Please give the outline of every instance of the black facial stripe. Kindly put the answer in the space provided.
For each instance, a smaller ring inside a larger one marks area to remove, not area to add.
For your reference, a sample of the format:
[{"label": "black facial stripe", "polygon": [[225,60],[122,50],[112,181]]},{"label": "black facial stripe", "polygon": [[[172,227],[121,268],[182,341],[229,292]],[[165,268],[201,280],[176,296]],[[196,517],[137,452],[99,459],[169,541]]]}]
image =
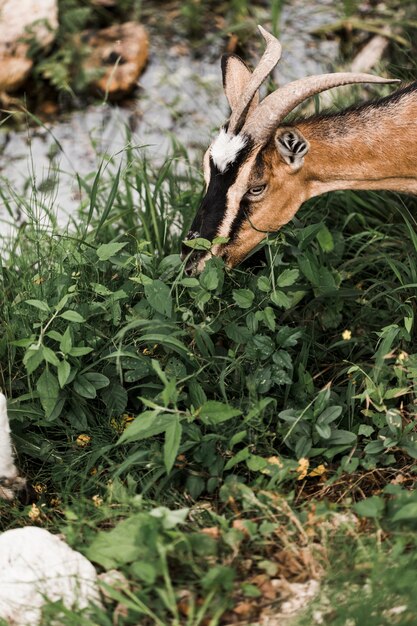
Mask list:
[{"label": "black facial stripe", "polygon": [[197,231],[201,237],[211,240],[217,235],[220,226],[224,218],[227,207],[227,194],[229,189],[235,182],[241,166],[245,162],[253,147],[253,141],[248,138],[246,144],[238,154],[234,162],[230,163],[224,172],[221,172],[214,163],[210,155],[210,180],[205,197],[204,197],[194,220],[190,228],[191,231]]}]

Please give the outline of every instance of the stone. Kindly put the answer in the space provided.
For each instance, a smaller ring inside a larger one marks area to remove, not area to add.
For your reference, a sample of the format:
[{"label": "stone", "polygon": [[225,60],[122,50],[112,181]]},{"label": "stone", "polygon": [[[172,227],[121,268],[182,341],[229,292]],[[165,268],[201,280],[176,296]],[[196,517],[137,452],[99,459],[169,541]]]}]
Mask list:
[{"label": "stone", "polygon": [[69,609],[83,609],[92,604],[102,606],[95,567],[80,553],[72,549],[59,537],[42,528],[30,526],[6,531],[0,535],[0,618],[12,626],[36,626],[41,623],[42,608],[47,601],[55,602],[60,601]]},{"label": "stone", "polygon": [[0,92],[12,92],[20,88],[28,77],[32,68],[33,62],[27,55],[29,44],[34,38],[40,48],[45,49],[49,47],[54,40],[58,26],[58,0],[4,0],[0,0]]},{"label": "stone", "polygon": [[24,478],[20,476],[16,466],[14,460],[10,429],[6,398],[0,391],[0,498],[7,500],[13,500],[16,494],[26,487],[26,482]]},{"label": "stone", "polygon": [[111,98],[117,98],[127,95],[136,87],[138,79],[146,64],[148,57],[148,36],[144,27],[136,22],[127,22],[96,31],[90,30],[82,32],[79,44],[87,46],[92,51],[83,63],[84,70],[93,76],[99,74],[99,78],[93,77],[92,86],[98,88],[100,92]]}]

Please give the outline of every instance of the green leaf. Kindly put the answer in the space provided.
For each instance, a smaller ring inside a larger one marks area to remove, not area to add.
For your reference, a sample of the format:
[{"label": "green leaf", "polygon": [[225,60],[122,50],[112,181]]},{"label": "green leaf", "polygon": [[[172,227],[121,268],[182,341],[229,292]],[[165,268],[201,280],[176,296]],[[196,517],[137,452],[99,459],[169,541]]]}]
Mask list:
[{"label": "green leaf", "polygon": [[394,515],[392,519],[393,521],[410,520],[417,521],[417,502],[410,502],[401,507]]},{"label": "green leaf", "polygon": [[153,345],[159,344],[166,348],[168,348],[178,353],[189,361],[189,351],[184,344],[175,337],[171,335],[153,334],[145,334],[140,336],[140,342]]},{"label": "green leaf", "polygon": [[145,296],[152,308],[159,313],[170,317],[172,310],[172,299],[169,287],[159,279],[157,280],[153,280],[152,283],[145,285]]},{"label": "green leaf", "polygon": [[332,431],[331,439],[330,437],[329,442],[332,446],[342,445],[349,445],[355,443],[357,438],[356,434],[349,431],[344,430],[336,430]]},{"label": "green leaf", "polygon": [[62,337],[62,339],[60,343],[60,349],[65,355],[69,354],[72,348],[72,340],[70,328],[68,325]]},{"label": "green leaf", "polygon": [[331,423],[337,419],[341,415],[343,408],[340,406],[333,406],[327,408],[321,413],[317,419],[317,423],[322,425],[326,424],[327,425]]},{"label": "green leaf", "polygon": [[249,447],[245,447],[236,453],[226,464],[224,469],[227,470],[231,469],[233,467],[237,464],[248,459],[250,455]]},{"label": "green leaf", "polygon": [[[152,521],[150,516],[142,513],[131,516],[117,524],[112,530],[98,533],[86,551],[86,555],[89,560],[99,564],[106,569],[115,568],[125,564],[133,562],[139,559],[143,554],[145,537],[148,536],[151,550],[154,542],[149,540],[158,531],[154,519],[153,524],[156,529],[152,532],[150,525]],[[154,557],[156,561],[156,552]]]},{"label": "green leaf", "polygon": [[37,382],[36,387],[39,394],[41,404],[47,418],[51,415],[58,399],[59,393],[59,386],[57,378],[47,369],[45,369]]},{"label": "green leaf", "polygon": [[235,322],[230,322],[232,323],[227,324],[225,328],[225,332],[228,338],[237,343],[246,343],[251,337],[251,333],[249,329],[245,326],[236,324]]},{"label": "green leaf", "polygon": [[206,481],[200,476],[189,474],[186,481],[186,489],[194,500],[197,500],[200,495],[203,491],[206,485]]},{"label": "green leaf", "polygon": [[68,321],[74,322],[77,323],[81,323],[85,322],[85,320],[80,314],[73,310],[69,310],[65,311],[61,314],[58,316]]},{"label": "green leaf", "polygon": [[202,406],[200,410],[200,417],[203,422],[210,425],[214,425],[222,423],[236,416],[241,415],[242,411],[240,410],[218,401],[207,401]]},{"label": "green leaf", "polygon": [[331,429],[329,425],[327,424],[322,424],[316,423],[315,428],[320,437],[324,439],[329,439],[331,435]]},{"label": "green leaf", "polygon": [[362,435],[366,437],[369,437],[374,431],[374,427],[369,425],[362,424],[359,426],[358,435]]},{"label": "green leaf", "polygon": [[48,313],[50,312],[50,308],[47,303],[36,299],[29,299],[24,302],[44,312]]},{"label": "green leaf", "polygon": [[96,396],[96,389],[92,383],[87,379],[85,375],[78,375],[75,379],[73,383],[73,390],[77,393],[82,397],[89,399],[94,399]]},{"label": "green leaf", "polygon": [[198,408],[206,402],[207,398],[203,388],[196,380],[195,377],[188,382],[188,390],[191,402],[194,407]]},{"label": "green leaf", "polygon": [[157,409],[150,411],[145,411],[138,416],[126,429],[119,438],[118,443],[124,443],[128,441],[139,441],[159,434],[166,431],[167,429],[177,417],[170,413],[159,413]]},{"label": "green leaf", "polygon": [[230,449],[234,449],[232,448],[239,443],[240,443],[246,438],[248,431],[246,430],[241,430],[243,431],[239,431],[232,436],[229,442],[229,445]]},{"label": "green leaf", "polygon": [[112,295],[113,292],[105,286],[101,284],[97,283],[90,283],[91,286],[94,292],[102,296],[108,296]]},{"label": "green leaf", "polygon": [[277,284],[280,288],[293,285],[299,277],[299,269],[285,269],[278,277]]},{"label": "green leaf", "polygon": [[274,331],[276,327],[275,314],[274,309],[273,311],[272,307],[267,306],[263,311],[264,316],[264,320],[268,328],[272,331]]},{"label": "green leaf", "polygon": [[278,290],[271,292],[270,298],[273,303],[277,306],[285,308],[289,308],[290,306],[290,301],[288,297],[284,292]]},{"label": "green leaf", "polygon": [[108,260],[122,250],[127,244],[127,242],[119,243],[114,242],[100,245],[96,251],[97,257],[102,261]]},{"label": "green leaf", "polygon": [[173,466],[178,453],[179,446],[181,441],[182,427],[178,417],[174,416],[171,424],[169,424],[165,431],[164,454],[164,462],[167,474],[169,474]]},{"label": "green leaf", "polygon": [[97,390],[107,387],[111,383],[108,377],[100,373],[96,372],[88,372],[83,375],[94,387]]},{"label": "green leaf", "polygon": [[128,399],[127,392],[125,388],[121,385],[113,380],[109,386],[103,389],[100,393],[101,398],[106,405],[107,414],[110,416],[117,415],[121,415],[126,408]]},{"label": "green leaf", "polygon": [[415,459],[417,459],[417,447],[416,443],[411,444],[413,445],[404,445],[402,448],[402,450],[412,458]]},{"label": "green leaf", "polygon": [[334,248],[334,241],[331,233],[327,227],[323,224],[321,228],[317,234],[316,237],[323,252],[328,253],[332,252]]},{"label": "green leaf", "polygon": [[74,357],[78,357],[86,355],[92,352],[94,348],[82,346],[74,346],[69,352],[70,355]]},{"label": "green leaf", "polygon": [[218,270],[215,268],[206,266],[202,273],[200,277],[200,283],[203,288],[210,291],[217,289],[219,282]]},{"label": "green leaf", "polygon": [[64,360],[59,362],[57,369],[58,379],[60,387],[63,388],[65,385],[70,375],[71,371],[71,367],[68,361]]},{"label": "green leaf", "polygon": [[252,304],[254,299],[254,293],[248,289],[238,289],[233,291],[233,298],[239,307],[245,309],[249,308]]},{"label": "green leaf", "polygon": [[28,374],[32,374],[43,361],[44,360],[43,351],[43,347],[41,344],[40,346],[30,347],[25,353],[23,360],[25,366]]},{"label": "green leaf", "polygon": [[246,461],[246,464],[248,468],[252,471],[256,472],[264,470],[267,465],[268,465],[268,461],[264,458],[258,455],[251,454]]},{"label": "green leaf", "polygon": [[259,290],[266,293],[270,291],[271,289],[271,283],[269,278],[265,276],[262,276],[258,278],[257,282],[257,286]]},{"label": "green leaf", "polygon": [[68,293],[64,295],[55,307],[55,311],[58,312],[63,309],[72,295]]},{"label": "green leaf", "polygon": [[180,284],[187,287],[198,287],[200,283],[199,282],[197,278],[191,277],[184,277],[179,281],[179,285]]},{"label": "green leaf", "polygon": [[211,241],[204,238],[194,238],[196,239],[187,240],[183,240],[184,244],[191,249],[198,250],[202,250],[209,251],[211,248]]},{"label": "green leaf", "polygon": [[412,315],[411,317],[404,317],[404,326],[408,333],[411,333],[411,331],[413,324],[414,319]]},{"label": "green leaf", "polygon": [[46,361],[57,367],[59,364],[59,360],[54,351],[45,345],[43,348],[43,354],[45,361]]},{"label": "green leaf", "polygon": [[384,510],[384,501],[382,497],[378,496],[372,496],[354,504],[353,507],[356,513],[361,516],[365,517],[374,518],[380,518]]},{"label": "green leaf", "polygon": [[153,585],[156,579],[158,574],[158,570],[153,565],[142,560],[139,560],[132,563],[130,570],[137,579],[144,581],[148,585]]},{"label": "green leaf", "polygon": [[378,440],[374,441],[372,441],[365,446],[364,450],[366,454],[372,454],[370,455],[379,454],[384,450],[384,445],[382,441]]},{"label": "green leaf", "polygon": [[236,575],[235,571],[232,567],[220,565],[216,565],[210,569],[201,580],[202,585],[206,592],[212,590],[222,590],[229,591],[232,589],[234,581]]}]

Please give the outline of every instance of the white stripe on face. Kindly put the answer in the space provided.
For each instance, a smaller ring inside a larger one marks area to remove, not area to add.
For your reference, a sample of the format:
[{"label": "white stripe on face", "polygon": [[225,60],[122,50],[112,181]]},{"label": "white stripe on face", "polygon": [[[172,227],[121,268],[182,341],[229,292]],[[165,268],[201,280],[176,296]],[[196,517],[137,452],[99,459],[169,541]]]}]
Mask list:
[{"label": "white stripe on face", "polygon": [[222,174],[226,170],[229,164],[234,162],[239,152],[245,147],[247,140],[244,136],[238,135],[230,135],[222,128],[218,136],[212,144],[209,151],[215,165]]},{"label": "white stripe on face", "polygon": [[[229,237],[232,225],[239,211],[240,203],[248,188],[248,184],[253,165],[257,155],[257,152],[251,155],[244,163],[240,169],[235,182],[229,188],[227,195],[227,205],[224,217],[218,232],[218,236],[225,237]],[[212,253],[216,254],[214,248]]]},{"label": "white stripe on face", "polygon": [[210,148],[205,152],[203,160],[203,171],[205,184],[207,189],[209,185],[210,181],[211,174],[210,169]]}]

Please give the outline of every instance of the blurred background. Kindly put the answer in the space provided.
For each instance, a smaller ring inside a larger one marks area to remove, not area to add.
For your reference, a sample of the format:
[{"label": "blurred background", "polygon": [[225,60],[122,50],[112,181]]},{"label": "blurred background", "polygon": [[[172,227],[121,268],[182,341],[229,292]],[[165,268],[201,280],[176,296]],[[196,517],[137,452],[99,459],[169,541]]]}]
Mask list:
[{"label": "blurred background", "polygon": [[[221,124],[227,114],[227,104],[223,95],[219,59],[224,52],[236,52],[253,67],[261,55],[264,46],[255,26],[260,23],[281,39],[284,54],[265,90],[308,74],[344,69],[389,74],[408,80],[413,79],[417,42],[417,3],[413,0],[313,0],[224,0],[153,0],[0,0],[0,96],[2,109],[0,132],[0,227],[4,235],[25,219],[18,197],[26,193],[38,193],[44,207],[53,207],[58,223],[65,223],[83,200],[79,177],[93,176],[103,159],[113,160],[128,144],[153,163],[160,164],[172,150],[183,151],[183,157],[197,164],[213,130]],[[383,94],[380,88],[367,88],[363,95]]]}]

